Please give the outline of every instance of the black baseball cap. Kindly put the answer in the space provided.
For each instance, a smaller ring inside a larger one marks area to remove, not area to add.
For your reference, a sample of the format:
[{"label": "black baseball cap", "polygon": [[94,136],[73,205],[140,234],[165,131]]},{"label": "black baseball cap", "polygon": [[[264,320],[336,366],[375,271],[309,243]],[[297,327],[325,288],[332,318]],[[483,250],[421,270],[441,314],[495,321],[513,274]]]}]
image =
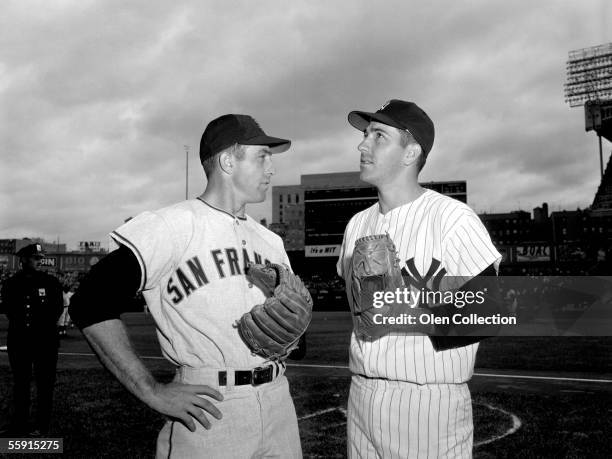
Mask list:
[{"label": "black baseball cap", "polygon": [[373,113],[361,111],[351,111],[348,116],[348,120],[351,125],[360,131],[364,131],[372,120],[403,130],[407,130],[420,145],[425,155],[429,153],[433,145],[435,133],[434,128],[434,124],[427,114],[415,103],[396,99],[392,99],[384,104],[380,109]]},{"label": "black baseball cap", "polygon": [[44,258],[45,256],[44,252],[43,252],[41,244],[35,243],[36,244],[31,244],[24,247],[15,253],[21,258],[35,257],[40,258]]},{"label": "black baseball cap", "polygon": [[200,147],[200,158],[201,162],[221,151],[235,144],[248,145],[265,145],[270,147],[272,153],[282,153],[289,149],[291,142],[290,140],[273,137],[266,135],[255,119],[248,115],[234,114],[227,114],[215,119],[208,124],[201,138]]}]

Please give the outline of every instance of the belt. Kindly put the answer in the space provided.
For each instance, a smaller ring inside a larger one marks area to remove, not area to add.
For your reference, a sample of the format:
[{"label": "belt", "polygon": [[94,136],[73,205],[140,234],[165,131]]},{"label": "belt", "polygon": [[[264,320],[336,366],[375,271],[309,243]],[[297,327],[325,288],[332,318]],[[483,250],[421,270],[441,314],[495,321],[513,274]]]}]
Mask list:
[{"label": "belt", "polygon": [[[234,372],[234,385],[238,386],[243,385],[247,385],[258,386],[273,381],[281,372],[281,368],[284,369],[284,363],[279,364],[275,363],[264,367],[257,367],[251,370],[229,370]],[[219,371],[218,376],[219,386],[227,386],[227,371]]]}]

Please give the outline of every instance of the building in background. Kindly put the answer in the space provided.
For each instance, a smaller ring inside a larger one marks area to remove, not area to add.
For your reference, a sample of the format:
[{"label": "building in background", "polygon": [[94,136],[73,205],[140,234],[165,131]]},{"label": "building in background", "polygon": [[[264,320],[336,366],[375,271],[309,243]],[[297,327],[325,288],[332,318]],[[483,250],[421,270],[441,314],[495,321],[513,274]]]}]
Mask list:
[{"label": "building in background", "polygon": [[272,189],[272,222],[269,227],[273,231],[282,237],[287,251],[302,251],[304,246],[304,188],[300,185],[291,185],[287,186],[274,186]]},{"label": "building in background", "polygon": [[551,213],[551,219],[553,235],[553,259],[558,270],[565,274],[573,273],[577,266],[581,268],[580,274],[601,274],[610,275],[610,272],[601,272],[600,266],[609,264],[612,259],[612,210],[579,209],[574,211],[560,211]]},{"label": "building in background", "polygon": [[506,213],[480,214],[479,216],[487,228],[496,247],[503,256],[502,273],[508,275],[534,274],[575,275],[602,274],[601,269],[611,261],[612,251],[612,210],[593,209],[561,210],[548,214],[548,206],[546,202],[540,207],[533,208],[533,219],[530,213],[521,210]]}]

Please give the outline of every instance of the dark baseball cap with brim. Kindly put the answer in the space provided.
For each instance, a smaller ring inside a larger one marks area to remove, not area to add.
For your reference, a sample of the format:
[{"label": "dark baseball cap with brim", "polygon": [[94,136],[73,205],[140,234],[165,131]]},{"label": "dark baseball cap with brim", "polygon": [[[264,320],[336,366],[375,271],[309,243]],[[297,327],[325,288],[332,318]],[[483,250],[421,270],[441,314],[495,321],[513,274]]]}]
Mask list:
[{"label": "dark baseball cap with brim", "polygon": [[31,244],[24,247],[15,253],[21,258],[27,258],[31,257],[40,258],[45,258],[45,255],[40,244],[36,243],[35,244]]},{"label": "dark baseball cap with brim", "polygon": [[215,119],[208,124],[201,138],[200,147],[200,158],[201,162],[221,151],[235,144],[246,145],[254,145],[269,146],[272,153],[281,153],[286,151],[290,148],[291,142],[290,140],[269,136],[264,132],[255,119],[248,115],[234,114],[227,114]]},{"label": "dark baseball cap with brim", "polygon": [[425,155],[429,153],[433,145],[435,135],[434,124],[427,114],[415,103],[394,99],[384,104],[377,112],[351,111],[348,116],[348,121],[352,126],[361,131],[365,131],[371,121],[375,121],[403,130],[407,130],[420,145]]}]

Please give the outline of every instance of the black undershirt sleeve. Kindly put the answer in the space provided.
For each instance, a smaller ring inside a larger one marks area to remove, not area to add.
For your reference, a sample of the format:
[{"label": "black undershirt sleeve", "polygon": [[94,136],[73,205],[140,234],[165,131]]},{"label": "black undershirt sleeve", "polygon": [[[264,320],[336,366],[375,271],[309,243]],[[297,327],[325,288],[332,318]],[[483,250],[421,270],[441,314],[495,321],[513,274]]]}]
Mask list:
[{"label": "black undershirt sleeve", "polygon": [[[440,351],[452,349],[465,346],[479,342],[488,337],[489,336],[444,336],[439,335],[435,336],[429,336],[435,350]],[[497,272],[493,264],[488,267],[476,277],[489,277],[496,280],[497,278]],[[492,301],[499,303],[499,291],[497,288],[496,291],[491,293]],[[471,282],[471,281],[459,290],[464,290],[469,291]],[[451,305],[449,309],[452,314],[454,306]]]},{"label": "black undershirt sleeve", "polygon": [[78,289],[71,298],[69,310],[70,316],[74,323],[81,329],[94,324],[119,317],[122,313],[127,311],[134,300],[139,288],[141,280],[141,270],[137,258],[131,250],[122,245],[119,249],[113,251],[92,267],[86,277],[82,280]]}]

